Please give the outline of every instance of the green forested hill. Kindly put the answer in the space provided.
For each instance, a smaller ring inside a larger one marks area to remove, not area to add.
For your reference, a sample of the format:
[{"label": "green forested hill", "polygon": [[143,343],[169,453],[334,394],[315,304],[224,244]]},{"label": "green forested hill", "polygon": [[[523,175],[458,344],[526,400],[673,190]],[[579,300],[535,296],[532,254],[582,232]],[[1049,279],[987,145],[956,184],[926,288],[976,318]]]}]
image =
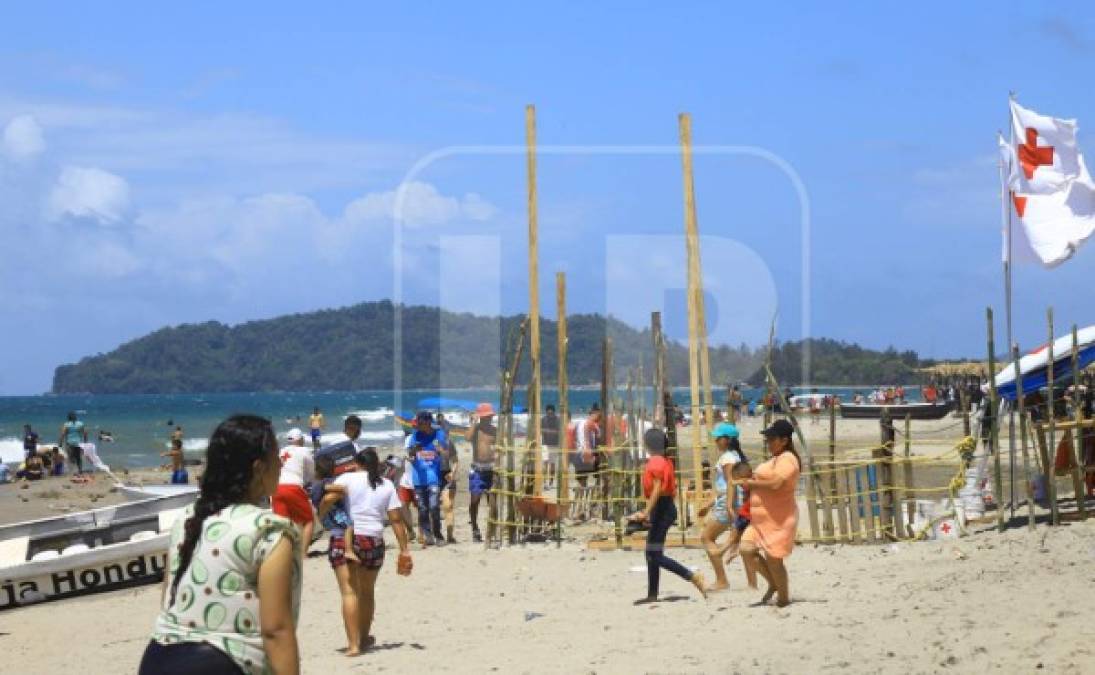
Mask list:
[{"label": "green forested hill", "polygon": [[[170,393],[279,390],[292,391],[387,389],[393,387],[393,305],[388,300],[229,326],[214,322],[165,328],[104,353],[55,369],[53,393]],[[442,311],[437,308],[412,306],[402,308],[402,387],[407,388],[498,386],[502,347],[522,317],[490,318]],[[627,369],[643,362],[649,377],[653,354],[650,330],[639,331],[616,320],[594,315],[568,316],[568,372],[571,385],[599,383],[603,336],[613,337],[616,373],[622,381]],[[829,340],[810,340],[812,381],[827,384],[914,381],[920,362],[915,352],[875,351]],[[713,382],[718,386],[743,380],[761,382],[761,353],[746,348],[717,347],[710,351]],[[773,368],[782,382],[800,383],[803,342],[779,344],[773,355]],[[556,372],[556,322],[541,320],[544,381],[553,384]],[[669,351],[670,378],[673,384],[688,383],[687,348],[672,342]],[[527,349],[518,381],[528,381]]]}]

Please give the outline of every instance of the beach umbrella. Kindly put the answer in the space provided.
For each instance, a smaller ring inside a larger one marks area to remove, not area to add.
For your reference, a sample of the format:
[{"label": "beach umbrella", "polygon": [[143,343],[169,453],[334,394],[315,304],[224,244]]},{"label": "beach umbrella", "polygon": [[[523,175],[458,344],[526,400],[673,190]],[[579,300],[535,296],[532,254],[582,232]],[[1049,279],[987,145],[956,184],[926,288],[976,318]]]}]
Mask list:
[{"label": "beach umbrella", "polygon": [[[1019,365],[1022,375],[1024,396],[1046,386],[1048,379],[1048,345],[1043,345],[1020,358]],[[1069,334],[1056,339],[1053,344],[1053,353],[1054,357],[1053,372],[1055,384],[1071,381],[1074,375],[1072,371],[1072,335]],[[1095,360],[1095,326],[1090,326],[1077,331],[1078,359],[1078,366],[1081,370]],[[996,374],[995,381],[999,396],[1004,399],[1016,400],[1016,379],[1014,363],[1010,363]],[[988,390],[987,384],[983,389]]]}]

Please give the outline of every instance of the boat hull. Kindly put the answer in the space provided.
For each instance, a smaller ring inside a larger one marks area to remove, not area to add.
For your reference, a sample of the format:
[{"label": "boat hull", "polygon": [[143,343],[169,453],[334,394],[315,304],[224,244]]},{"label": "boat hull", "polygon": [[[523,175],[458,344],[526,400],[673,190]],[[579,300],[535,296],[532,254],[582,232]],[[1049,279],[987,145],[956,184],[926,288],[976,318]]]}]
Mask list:
[{"label": "boat hull", "polygon": [[112,590],[162,580],[170,527],[196,497],[196,491],[171,495],[154,497],[98,509],[0,527],[0,611],[38,602]]},{"label": "boat hull", "polygon": [[896,404],[891,405],[879,404],[842,404],[839,409],[842,419],[880,419],[883,409],[888,409],[891,416],[895,421],[908,417],[915,420],[940,420],[955,409],[953,402],[932,404],[926,403]]}]

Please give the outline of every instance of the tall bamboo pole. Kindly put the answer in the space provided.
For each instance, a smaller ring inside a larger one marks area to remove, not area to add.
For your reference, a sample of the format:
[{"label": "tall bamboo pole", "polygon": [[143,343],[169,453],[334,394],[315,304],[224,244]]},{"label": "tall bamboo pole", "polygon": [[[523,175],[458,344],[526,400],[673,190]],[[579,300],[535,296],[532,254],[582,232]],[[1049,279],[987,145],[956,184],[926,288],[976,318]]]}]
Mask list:
[{"label": "tall bamboo pole", "polygon": [[997,507],[997,527],[1002,532],[1005,526],[1003,500],[1003,486],[999,440],[999,422],[1000,402],[995,382],[995,355],[993,313],[991,308],[986,308],[987,326],[988,358],[990,393],[988,404],[988,411],[990,427],[990,441],[994,458],[994,496]]},{"label": "tall bamboo pole", "polygon": [[[691,118],[686,112],[679,115],[679,131],[682,156],[686,249],[688,260],[688,289],[687,294],[689,325],[689,367],[692,421],[691,426],[692,472],[695,489],[693,493],[694,508],[698,511],[701,507],[702,493],[702,443],[700,419],[700,372],[699,353],[700,343],[697,300],[697,284],[696,273],[699,254],[692,161]],[[688,521],[688,514],[681,514],[684,521]]]},{"label": "tall bamboo pole", "polygon": [[714,426],[714,409],[713,390],[707,336],[705,305],[705,298],[703,290],[702,271],[699,260],[699,251],[697,246],[697,256],[694,262],[696,268],[693,274],[696,283],[697,325],[697,334],[700,340],[699,350],[701,383],[701,389],[703,397],[705,428],[702,435],[705,449],[710,437],[710,432]]},{"label": "tall bamboo pole", "polygon": [[1047,384],[1048,396],[1047,409],[1048,431],[1049,438],[1047,447],[1043,449],[1043,467],[1045,471],[1046,485],[1050,502],[1051,518],[1051,525],[1060,525],[1057,497],[1056,479],[1054,471],[1054,463],[1051,455],[1055,448],[1055,407],[1054,403],[1055,393],[1054,382],[1055,370],[1053,345],[1054,340],[1053,310],[1051,306],[1047,311],[1048,336],[1047,351]]},{"label": "tall bamboo pole", "polygon": [[1082,435],[1083,411],[1080,396],[1080,374],[1079,367],[1077,326],[1073,323],[1072,330],[1071,360],[1073,385],[1073,411],[1076,427],[1073,436],[1073,452],[1070,458],[1072,466],[1072,476],[1078,512],[1081,518],[1086,518],[1085,494],[1080,469],[1083,465],[1082,442]]},{"label": "tall bamboo pole", "polygon": [[541,360],[538,266],[538,223],[537,206],[535,109],[533,105],[526,105],[526,127],[528,194],[528,235],[529,242],[528,260],[529,294],[530,345],[531,375],[527,445],[533,456],[534,477],[533,494],[538,497],[542,496],[543,486],[543,471],[541,445]]},{"label": "tall bamboo pole", "polygon": [[1028,527],[1033,530],[1035,526],[1035,514],[1033,493],[1031,483],[1031,475],[1028,448],[1027,419],[1025,408],[1025,396],[1023,386],[1022,373],[1020,367],[1020,351],[1017,343],[1012,346],[1012,360],[1015,372],[1017,399],[1017,405],[1020,427],[1020,442],[1024,475],[1025,490],[1028,508]]},{"label": "tall bamboo pole", "polygon": [[557,366],[558,402],[560,423],[558,468],[557,489],[557,500],[561,515],[557,523],[557,542],[561,543],[561,530],[562,516],[569,500],[568,451],[565,447],[566,431],[569,419],[567,359],[568,353],[566,304],[566,281],[565,272],[556,272],[557,328]]}]

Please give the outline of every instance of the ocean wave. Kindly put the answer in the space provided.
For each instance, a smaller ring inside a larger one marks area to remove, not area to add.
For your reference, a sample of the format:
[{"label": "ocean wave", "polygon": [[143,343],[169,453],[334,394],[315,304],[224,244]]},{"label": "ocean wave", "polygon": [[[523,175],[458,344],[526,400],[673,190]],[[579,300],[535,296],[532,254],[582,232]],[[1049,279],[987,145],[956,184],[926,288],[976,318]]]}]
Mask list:
[{"label": "ocean wave", "polygon": [[400,439],[404,438],[404,433],[400,430],[389,430],[385,431],[364,431],[360,434],[362,439],[374,441],[384,441]]},{"label": "ocean wave", "polygon": [[376,409],[368,410],[351,411],[347,414],[357,415],[364,422],[377,422],[393,416],[393,410],[386,407],[381,407]]},{"label": "ocean wave", "polygon": [[[208,443],[208,439],[204,438],[183,438],[183,451],[204,451],[207,447]],[[169,441],[165,443],[165,447],[170,448],[172,443]]]}]

